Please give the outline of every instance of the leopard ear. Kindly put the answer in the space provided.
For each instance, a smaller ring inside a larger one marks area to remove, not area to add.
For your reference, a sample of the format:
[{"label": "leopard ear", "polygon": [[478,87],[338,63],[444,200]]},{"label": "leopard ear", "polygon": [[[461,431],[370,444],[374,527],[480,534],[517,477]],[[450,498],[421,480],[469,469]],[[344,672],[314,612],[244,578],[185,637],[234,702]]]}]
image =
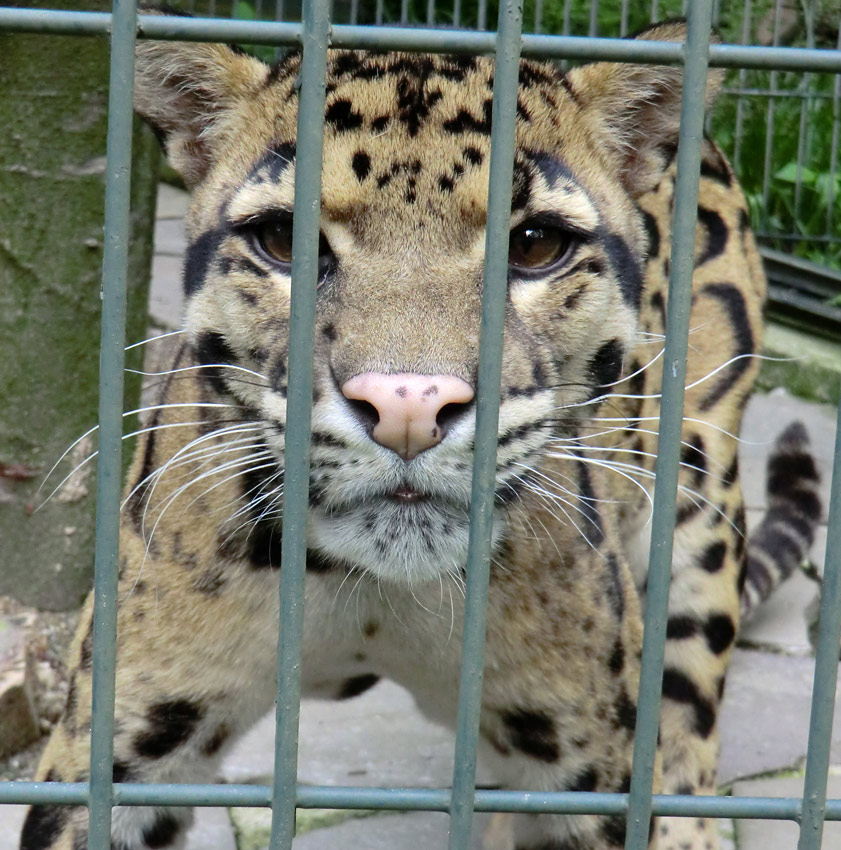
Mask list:
[{"label": "leopard ear", "polygon": [[[655,187],[672,158],[678,142],[683,82],[683,66],[665,66],[599,62],[572,69],[567,76],[589,127],[617,165],[620,177],[632,195],[638,196]],[[684,21],[671,21],[649,27],[635,37],[642,40],[685,42],[687,29]],[[705,108],[710,108],[721,86],[724,74],[721,69],[709,69],[705,95]],[[713,43],[720,40],[714,36]]]},{"label": "leopard ear", "polygon": [[269,69],[266,64],[228,45],[144,40],[137,42],[136,58],[134,108],[152,127],[159,139],[173,168],[181,174],[188,187],[192,188],[204,178],[214,158],[214,153],[226,130],[225,114],[247,100],[265,83]]}]

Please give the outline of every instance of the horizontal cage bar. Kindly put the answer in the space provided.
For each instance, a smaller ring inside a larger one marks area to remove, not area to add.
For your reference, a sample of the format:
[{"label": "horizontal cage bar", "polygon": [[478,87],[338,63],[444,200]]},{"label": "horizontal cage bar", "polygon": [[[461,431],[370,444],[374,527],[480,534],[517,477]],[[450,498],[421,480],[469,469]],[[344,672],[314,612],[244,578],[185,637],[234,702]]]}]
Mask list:
[{"label": "horizontal cage bar", "polygon": [[[114,804],[129,806],[159,805],[214,807],[270,807],[273,799],[271,786],[244,784],[133,784],[119,783],[114,785]],[[450,789],[421,788],[354,787],[298,785],[296,796],[296,808],[356,809],[384,809],[396,811],[449,811],[451,795]],[[541,792],[476,789],[474,808],[476,812],[622,814],[627,811],[628,795],[590,792]],[[791,820],[800,819],[801,798],[703,796],[654,794],[653,799],[653,814],[668,816]],[[88,783],[15,782],[0,783],[0,804],[27,803],[70,805],[85,805],[88,799]],[[827,799],[825,820],[841,821],[841,799]]]},{"label": "horizontal cage bar", "polygon": [[[330,47],[459,53],[490,54],[494,49],[496,33],[461,30],[337,25],[331,28]],[[288,23],[151,16],[138,23],[138,37],[163,40],[226,41],[273,45],[300,44],[302,25]],[[682,45],[673,43],[628,41],[621,39],[526,34],[522,36],[522,56],[529,57],[624,61],[646,64],[681,64],[684,55]],[[711,67],[746,68],[841,73],[841,50],[772,47],[720,44],[711,46],[709,63]],[[111,15],[104,13],[48,11],[0,7],[0,30],[73,35],[101,35],[110,32]]]}]

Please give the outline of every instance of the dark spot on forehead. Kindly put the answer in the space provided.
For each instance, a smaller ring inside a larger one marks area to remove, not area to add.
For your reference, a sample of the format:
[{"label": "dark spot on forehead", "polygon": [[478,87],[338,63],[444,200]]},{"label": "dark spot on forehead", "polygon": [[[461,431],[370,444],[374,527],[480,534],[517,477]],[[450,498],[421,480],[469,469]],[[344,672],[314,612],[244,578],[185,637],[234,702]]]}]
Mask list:
[{"label": "dark spot on forehead", "polygon": [[401,398],[405,398],[408,393],[406,386],[401,386],[395,389],[395,394]]},{"label": "dark spot on forehead", "polygon": [[336,129],[337,132],[346,132],[359,128],[362,124],[362,115],[353,110],[351,102],[346,99],[338,99],[331,103],[328,107],[325,114],[325,121]]},{"label": "dark spot on forehead", "polygon": [[482,163],[484,156],[477,148],[470,146],[463,148],[462,155],[467,161],[474,165],[478,165]]},{"label": "dark spot on forehead", "polygon": [[492,100],[489,98],[484,101],[482,109],[482,117],[478,118],[465,109],[459,110],[455,117],[447,120],[442,125],[445,131],[452,134],[460,134],[472,132],[490,136],[491,128]]},{"label": "dark spot on forehead", "polygon": [[360,182],[364,181],[371,169],[371,163],[369,155],[363,151],[358,151],[352,156],[351,166],[357,178]]}]

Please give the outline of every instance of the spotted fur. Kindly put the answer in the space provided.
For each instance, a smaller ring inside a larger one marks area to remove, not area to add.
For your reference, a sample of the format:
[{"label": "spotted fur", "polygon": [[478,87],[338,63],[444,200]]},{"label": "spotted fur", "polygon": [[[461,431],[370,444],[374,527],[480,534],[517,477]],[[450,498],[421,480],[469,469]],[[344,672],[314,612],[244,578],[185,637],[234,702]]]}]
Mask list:
[{"label": "spotted fur", "polygon": [[[627,793],[636,718],[650,499],[655,458],[681,70],[597,63],[563,74],[551,64],[523,61],[520,72],[511,226],[547,220],[567,239],[564,258],[547,269],[511,271],[506,312],[485,677],[480,726],[485,748],[505,787]],[[470,402],[442,408],[437,422],[445,437],[408,461],[374,440],[377,414],[342,394],[347,380],[366,372],[452,376],[475,388],[489,161],[493,62],[485,58],[331,51],[329,57],[322,185],[322,249],[317,298],[303,677],[306,692],[349,699],[385,676],[406,686],[430,718],[453,723],[460,657],[474,415]],[[114,779],[118,781],[210,781],[223,749],[270,707],[274,701],[285,431],[290,277],[255,241],[255,223],[292,210],[299,57],[292,53],[272,67],[219,45],[143,42],[138,49],[137,103],[193,191],[185,266],[186,335],[130,469],[122,527]],[[756,374],[765,284],[741,192],[722,153],[705,141],[702,163],[682,460],[656,782],[666,792],[710,794],[715,788],[718,707],[746,578],[753,589],[763,573],[748,570],[734,435]],[[755,562],[779,578],[804,553],[818,511],[804,433],[796,430],[784,439],[770,470],[771,510],[751,549]],[[87,777],[91,690],[91,601],[71,652],[72,683],[67,708],[42,760],[39,777],[83,782]],[[515,850],[619,850],[625,841],[622,817],[540,815],[515,817]],[[112,846],[125,850],[180,847],[190,815],[184,809],[117,808]],[[86,842],[85,810],[33,807],[25,824],[21,850],[75,850]],[[713,822],[676,818],[651,831],[650,847],[709,850],[717,845]],[[641,38],[682,40],[683,25],[666,23]],[[714,71],[707,89],[710,102],[720,79]]]}]

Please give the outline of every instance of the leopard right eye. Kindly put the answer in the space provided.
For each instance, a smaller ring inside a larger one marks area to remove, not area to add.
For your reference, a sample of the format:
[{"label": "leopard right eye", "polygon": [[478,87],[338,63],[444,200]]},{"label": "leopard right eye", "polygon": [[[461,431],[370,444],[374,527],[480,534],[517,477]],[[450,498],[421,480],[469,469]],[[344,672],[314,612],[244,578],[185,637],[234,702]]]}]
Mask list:
[{"label": "leopard right eye", "polygon": [[268,219],[258,224],[253,230],[256,241],[261,251],[271,260],[287,265],[292,263],[292,220]]}]

